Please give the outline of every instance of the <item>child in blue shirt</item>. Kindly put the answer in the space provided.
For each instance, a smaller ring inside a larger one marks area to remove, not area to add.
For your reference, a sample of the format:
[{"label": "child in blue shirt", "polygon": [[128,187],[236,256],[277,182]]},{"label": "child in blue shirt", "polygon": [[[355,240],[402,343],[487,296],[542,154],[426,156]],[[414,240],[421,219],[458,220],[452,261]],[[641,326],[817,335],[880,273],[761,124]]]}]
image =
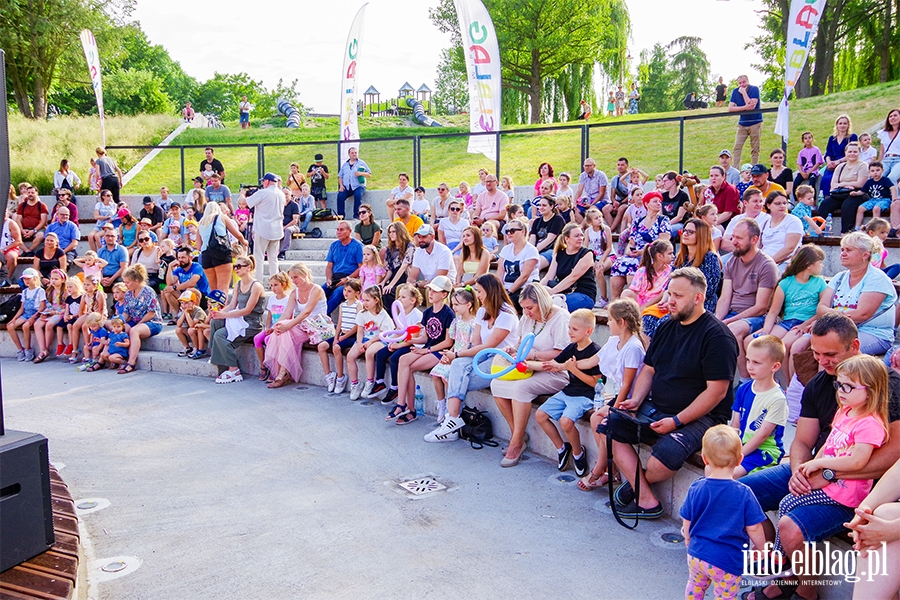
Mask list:
[{"label": "child in blue shirt", "polygon": [[752,184],[750,173],[752,169],[753,165],[748,163],[743,165],[740,172],[740,181],[735,185],[738,192],[739,198],[743,198],[743,194]]},{"label": "child in blue shirt", "polygon": [[95,371],[105,367],[107,361],[112,365],[119,366],[126,362],[128,357],[130,342],[130,337],[124,330],[124,322],[121,318],[115,317],[110,322],[111,331],[108,333],[107,342],[100,356],[100,362],[88,369],[90,371]]},{"label": "child in blue shirt", "polygon": [[733,470],[735,479],[760,469],[777,465],[784,454],[782,438],[788,415],[788,408],[785,395],[774,378],[774,374],[780,370],[785,354],[785,346],[781,339],[773,335],[765,335],[752,339],[746,349],[747,368],[752,380],[743,384],[735,391],[731,426],[741,433],[743,461]]},{"label": "child in blue shirt", "polygon": [[883,176],[884,169],[881,162],[873,161],[869,166],[869,178],[857,193],[851,192],[851,195],[858,195],[869,198],[857,208],[856,223],[856,229],[860,228],[866,211],[872,211],[873,218],[880,218],[882,211],[889,210],[892,200],[897,200],[897,188],[889,178]]},{"label": "child in blue shirt", "polygon": [[103,367],[99,366],[101,353],[108,336],[108,332],[103,326],[103,315],[98,312],[92,312],[87,317],[85,323],[89,331],[90,337],[86,340],[84,348],[84,354],[85,358],[90,358],[88,362],[79,367],[79,370],[83,370],[96,371]]},{"label": "child in blue shirt", "polygon": [[300,232],[306,234],[315,209],[315,197],[310,194],[310,185],[304,182],[300,187],[301,197],[297,199],[300,209],[300,216],[299,220],[301,223]]},{"label": "child in blue shirt", "polygon": [[718,599],[737,599],[743,571],[743,551],[748,550],[750,540],[757,549],[762,549],[766,542],[762,523],[767,519],[751,489],[741,482],[732,479],[733,473],[743,458],[741,440],[734,429],[726,425],[715,425],[704,434],[702,444],[702,457],[706,466],[706,476],[692,483],[680,512],[683,521],[682,532],[687,547],[689,575],[685,593],[685,599],[702,600],[711,583],[714,588],[714,597]]},{"label": "child in blue shirt", "polygon": [[791,210],[791,214],[800,219],[803,223],[805,235],[821,235],[823,230],[813,219],[813,211],[815,207],[815,190],[812,186],[806,185],[799,185],[796,191],[797,204]]}]

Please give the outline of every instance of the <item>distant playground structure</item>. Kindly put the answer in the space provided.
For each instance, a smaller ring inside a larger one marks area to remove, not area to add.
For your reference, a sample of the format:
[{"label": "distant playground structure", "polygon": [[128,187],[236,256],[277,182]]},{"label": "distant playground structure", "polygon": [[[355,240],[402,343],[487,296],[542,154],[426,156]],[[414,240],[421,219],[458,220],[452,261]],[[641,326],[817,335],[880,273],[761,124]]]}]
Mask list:
[{"label": "distant playground structure", "polygon": [[442,127],[443,125],[429,116],[431,112],[431,97],[432,91],[424,83],[416,90],[406,81],[399,90],[396,98],[381,101],[379,91],[371,85],[363,95],[361,114],[365,116],[395,116],[410,115],[416,123],[424,126],[435,127]]}]

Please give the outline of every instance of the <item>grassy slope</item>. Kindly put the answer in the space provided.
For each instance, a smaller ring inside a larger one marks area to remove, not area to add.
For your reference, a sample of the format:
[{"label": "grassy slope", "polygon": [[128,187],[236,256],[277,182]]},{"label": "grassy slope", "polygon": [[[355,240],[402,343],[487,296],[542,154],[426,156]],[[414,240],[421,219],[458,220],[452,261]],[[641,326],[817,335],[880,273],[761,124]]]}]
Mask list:
[{"label": "grassy slope", "polygon": [[[223,130],[187,130],[175,140],[178,145],[211,145],[245,143],[322,142],[304,146],[266,147],[265,168],[285,175],[292,160],[306,167],[316,152],[324,153],[327,165],[335,167],[335,139],[339,124],[336,118],[309,119],[304,129],[284,129],[282,118],[254,123],[274,126],[241,131],[233,121]],[[624,125],[635,120],[724,111],[715,108],[700,111],[637,115],[613,119],[595,117],[592,122],[621,122],[624,126],[591,129],[591,153],[609,174],[618,156],[628,156],[633,164],[652,174],[678,167],[678,123]],[[802,131],[811,130],[823,150],[837,114],[850,113],[856,131],[878,129],[889,109],[896,107],[900,81],[822,97],[793,101],[791,109],[791,141],[788,151],[790,165],[794,163]],[[519,131],[523,134],[504,134],[501,143],[501,173],[511,176],[518,186],[533,184],[538,163],[550,161],[558,171],[580,172],[580,130],[575,123],[569,131],[527,133],[531,126],[507,127],[506,131]],[[493,167],[484,156],[466,153],[467,139],[463,137],[421,141],[423,184],[430,187],[444,181],[455,187],[461,180],[474,181],[478,167]],[[685,122],[684,168],[704,174],[720,149],[733,147],[735,116],[727,118]],[[395,186],[397,172],[412,172],[412,140],[364,143],[361,155],[373,169],[372,189],[383,189]],[[406,126],[407,119],[385,118],[362,119],[360,124],[362,139],[467,131],[467,116],[438,118],[448,126],[442,129]],[[180,151],[165,150],[134,179],[127,190],[133,193],[157,192],[161,184],[180,191]],[[226,166],[230,186],[257,181],[256,146],[241,148],[219,148],[216,153]],[[772,133],[776,116],[767,114],[763,129],[762,160],[767,159],[770,150],[780,146],[780,139]],[[203,154],[203,148],[185,149],[186,181],[195,175]],[[69,141],[60,149],[42,151],[54,159],[59,152],[91,151]],[[143,140],[127,142],[110,128],[110,144],[144,143],[153,136],[145,133]],[[137,156],[115,151],[114,155],[125,168],[136,162]],[[97,134],[87,130],[80,138],[93,139]],[[744,149],[744,162],[749,162],[749,142]],[[14,149],[14,174],[17,163]]]},{"label": "grassy slope", "polygon": [[[99,120],[95,117],[61,117],[46,121],[31,121],[17,114],[10,114],[9,123],[12,182],[28,181],[38,186],[41,193],[49,193],[52,188],[53,175],[58,170],[60,159],[67,158],[73,171],[81,178],[86,189],[90,157],[95,157],[94,149],[100,142]],[[105,121],[108,144],[121,145],[157,144],[178,125],[179,119],[166,115],[141,115],[136,117],[108,117]],[[138,161],[143,152],[116,152],[115,157],[124,170]]]}]

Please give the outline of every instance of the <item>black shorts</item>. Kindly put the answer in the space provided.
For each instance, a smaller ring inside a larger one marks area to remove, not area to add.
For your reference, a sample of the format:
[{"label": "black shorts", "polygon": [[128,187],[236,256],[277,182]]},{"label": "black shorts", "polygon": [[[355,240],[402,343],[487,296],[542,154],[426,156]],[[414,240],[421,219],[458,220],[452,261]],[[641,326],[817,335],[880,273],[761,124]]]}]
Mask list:
[{"label": "black shorts", "polygon": [[326,188],[311,188],[310,194],[317,200],[327,200],[327,193]]},{"label": "black shorts", "polygon": [[211,269],[226,264],[232,264],[232,256],[230,251],[226,253],[209,250],[202,251],[200,256],[201,260],[201,267],[204,269]]},{"label": "black shorts", "polygon": [[[708,429],[714,425],[726,423],[727,419],[716,415],[708,414],[699,419],[686,424],[668,434],[661,436],[651,433],[642,437],[642,443],[651,444],[652,448],[651,455],[672,472],[679,470],[687,459],[701,450],[703,436]],[[638,414],[653,422],[674,416],[661,412],[654,406],[651,400],[645,400],[638,410]],[[606,421],[597,426],[597,431],[606,434]]]}]

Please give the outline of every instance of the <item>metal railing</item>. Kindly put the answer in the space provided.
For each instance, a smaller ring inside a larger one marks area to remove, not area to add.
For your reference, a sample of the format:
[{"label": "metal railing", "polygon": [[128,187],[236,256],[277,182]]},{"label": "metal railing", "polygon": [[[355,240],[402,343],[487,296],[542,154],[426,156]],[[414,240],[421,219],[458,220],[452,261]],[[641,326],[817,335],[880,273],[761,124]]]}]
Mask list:
[{"label": "metal railing", "polygon": [[738,114],[725,112],[632,120],[603,122],[578,125],[565,125],[545,126],[489,132],[476,133],[462,132],[366,138],[350,140],[328,140],[293,142],[278,142],[247,144],[234,143],[160,146],[107,146],[107,150],[127,150],[148,151],[156,149],[164,151],[179,150],[181,193],[186,192],[185,149],[198,150],[211,146],[217,149],[226,148],[239,148],[256,149],[257,180],[266,172],[266,150],[284,147],[305,147],[317,146],[321,148],[333,147],[337,165],[341,165],[340,150],[341,144],[391,142],[411,142],[412,185],[419,186],[422,178],[422,141],[458,138],[467,138],[471,136],[492,136],[495,140],[496,153],[495,174],[499,179],[501,168],[501,140],[503,136],[537,135],[552,132],[580,132],[580,154],[582,163],[591,153],[591,131],[609,128],[643,126],[653,124],[679,123],[678,153],[678,172],[684,171],[685,122],[727,118],[735,119],[739,116],[773,113],[778,109],[773,107]]}]

